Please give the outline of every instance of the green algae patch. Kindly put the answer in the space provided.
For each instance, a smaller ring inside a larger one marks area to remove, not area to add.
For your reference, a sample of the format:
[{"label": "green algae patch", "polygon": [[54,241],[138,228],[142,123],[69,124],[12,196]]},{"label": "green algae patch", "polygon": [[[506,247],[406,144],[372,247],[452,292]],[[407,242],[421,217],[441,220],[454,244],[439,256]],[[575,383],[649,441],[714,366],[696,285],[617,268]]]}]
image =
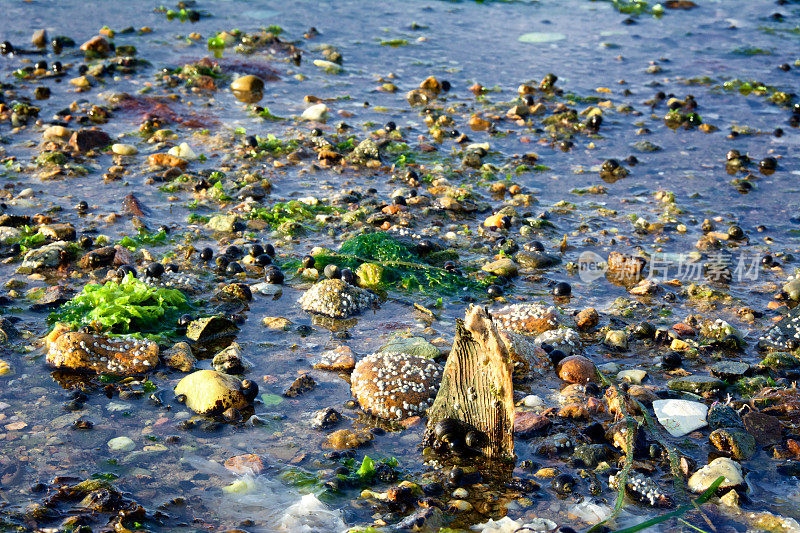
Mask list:
[{"label": "green algae patch", "polygon": [[129,273],[119,282],[110,280],[103,285],[92,284],[86,285],[80,293],[48,316],[48,322],[52,324],[58,322],[65,323],[75,328],[85,325],[93,325],[114,333],[162,333],[169,329],[168,325],[175,324],[179,315],[192,307],[181,291],[176,289],[152,288]]},{"label": "green algae patch", "polygon": [[322,252],[314,255],[316,268],[320,271],[329,264],[334,264],[340,268],[349,268],[359,273],[359,277],[368,273],[363,281],[370,287],[383,290],[396,289],[429,293],[453,295],[461,291],[483,291],[493,278],[489,276],[479,279],[472,275],[446,270],[434,265],[429,259],[433,254],[423,257],[417,254],[412,246],[384,232],[377,232],[356,236],[344,242],[337,253]]},{"label": "green algae patch", "polygon": [[258,208],[250,211],[250,218],[265,221],[274,229],[280,229],[289,234],[298,234],[304,232],[306,228],[304,223],[313,221],[318,214],[328,214],[334,211],[332,207],[318,203],[314,205],[294,200],[283,203],[277,203],[271,207]]}]

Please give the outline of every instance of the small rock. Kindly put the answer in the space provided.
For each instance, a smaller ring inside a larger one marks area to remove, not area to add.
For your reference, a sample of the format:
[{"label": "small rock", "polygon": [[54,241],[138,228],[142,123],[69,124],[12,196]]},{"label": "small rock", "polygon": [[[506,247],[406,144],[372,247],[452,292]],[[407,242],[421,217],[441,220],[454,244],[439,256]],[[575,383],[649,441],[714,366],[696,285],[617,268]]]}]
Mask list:
[{"label": "small rock", "polygon": [[118,143],[114,143],[111,147],[113,153],[117,155],[126,156],[130,156],[138,154],[138,149],[134,145]]},{"label": "small rock", "polygon": [[559,257],[555,255],[542,252],[535,252],[519,251],[514,257],[516,262],[523,267],[531,269],[543,269],[558,265],[562,261]]},{"label": "small rock", "polygon": [[720,379],[725,380],[735,381],[744,376],[750,369],[750,364],[740,361],[735,361],[723,360],[715,363],[709,368],[712,375]]},{"label": "small rock", "polygon": [[323,430],[331,428],[338,424],[341,419],[341,414],[335,409],[331,407],[328,407],[317,412],[312,421],[312,428],[319,430]]},{"label": "small rock", "polygon": [[313,366],[316,369],[328,371],[344,372],[351,371],[355,365],[355,358],[352,349],[346,346],[339,346],[337,348],[323,352]]},{"label": "small rock", "polygon": [[266,467],[263,460],[260,456],[253,454],[244,454],[232,457],[231,457],[225,461],[224,465],[226,469],[235,474],[240,475],[257,475],[262,473]]},{"label": "small rock", "polygon": [[268,329],[275,331],[288,331],[292,329],[293,323],[292,321],[284,317],[264,317],[262,320],[262,324]]},{"label": "small rock", "polygon": [[491,262],[483,266],[482,270],[499,276],[512,277],[516,277],[518,274],[518,266],[511,259],[505,258],[501,258],[501,259]]},{"label": "small rock", "polygon": [[716,401],[711,407],[708,412],[707,418],[708,424],[712,430],[723,428],[737,428],[744,429],[744,424],[741,418],[733,407]]},{"label": "small rock", "polygon": [[763,446],[776,443],[781,441],[783,432],[783,425],[776,417],[756,411],[749,411],[742,417],[745,429],[754,436],[759,445]]},{"label": "small rock", "polygon": [[100,130],[92,129],[81,129],[71,135],[68,144],[75,150],[82,153],[95,149],[109,146],[112,142],[111,137],[106,133]]},{"label": "small rock", "polygon": [[188,144],[184,142],[177,146],[170,148],[167,154],[175,157],[189,162],[197,160],[199,157],[192,149]]},{"label": "small rock", "polygon": [[31,40],[32,44],[37,47],[42,48],[47,46],[47,33],[45,29],[41,29],[34,31]]},{"label": "small rock", "polygon": [[714,460],[694,473],[688,480],[688,486],[691,491],[695,493],[701,493],[708,489],[711,485],[718,477],[723,476],[725,479],[720,486],[721,489],[737,487],[745,484],[740,465],[729,458],[721,457]]},{"label": "small rock", "polygon": [[166,167],[173,168],[185,169],[188,163],[186,160],[167,153],[158,153],[148,156],[148,162],[151,167],[162,168]]},{"label": "small rock", "polygon": [[347,283],[340,279],[326,279],[315,284],[303,294],[299,300],[303,310],[327,316],[332,318],[343,319],[358,314],[364,310],[378,307],[378,299],[373,293]]},{"label": "small rock", "polygon": [[81,372],[89,372],[99,374],[126,375],[144,374],[156,368],[159,363],[159,349],[157,343],[148,340],[129,337],[109,337],[99,334],[72,332],[58,323],[46,339],[47,351],[46,359],[49,364],[56,368]]},{"label": "small rock", "polygon": [[258,386],[249,380],[240,381],[238,378],[211,370],[198,370],[184,377],[175,388],[175,396],[185,396],[185,406],[199,414],[220,414],[229,409],[243,409],[249,406],[258,393]]},{"label": "small rock", "polygon": [[541,433],[546,428],[551,425],[551,421],[547,417],[531,412],[515,412],[514,427],[513,431],[515,436],[524,439],[531,438],[536,435]]},{"label": "small rock", "polygon": [[184,372],[189,372],[193,370],[196,360],[188,343],[184,342],[178,342],[162,353],[162,358],[165,364],[170,368]]},{"label": "small rock", "polygon": [[628,346],[628,339],[627,335],[624,331],[620,330],[608,330],[606,334],[604,343],[608,346],[616,349],[622,351],[627,350]]},{"label": "small rock", "polygon": [[295,381],[283,392],[284,396],[293,398],[310,391],[316,387],[316,381],[308,374],[304,374],[295,379]]},{"label": "small rock", "polygon": [[311,106],[304,110],[301,116],[302,120],[317,122],[326,122],[327,118],[328,111],[328,107],[323,103],[319,103]]},{"label": "small rock", "polygon": [[120,452],[127,452],[131,451],[135,449],[135,444],[133,440],[128,437],[124,436],[120,436],[112,439],[108,441],[107,445],[110,450]]},{"label": "small rock", "polygon": [[740,460],[748,460],[754,455],[756,444],[755,438],[745,430],[740,428],[721,428],[713,431],[708,438],[714,446],[719,450],[724,452],[730,454],[733,459]]},{"label": "small rock", "polygon": [[726,384],[722,381],[710,376],[692,375],[674,379],[668,382],[668,388],[672,390],[690,392],[694,394],[701,395],[709,392],[718,391],[725,388]]},{"label": "small rock", "polygon": [[327,440],[327,446],[334,449],[341,450],[357,448],[374,439],[373,435],[368,431],[364,430],[357,432],[347,429],[342,429],[330,434]]},{"label": "small rock", "polygon": [[426,358],[404,354],[376,353],[362,358],[356,365],[351,376],[352,392],[364,410],[380,418],[398,420],[423,414],[432,404],[438,390],[443,370],[439,365]]},{"label": "small rock", "polygon": [[599,315],[595,308],[586,308],[579,312],[575,320],[577,327],[582,330],[589,330],[597,326],[599,322]]},{"label": "small rock", "polygon": [[557,369],[557,374],[561,379],[570,383],[585,383],[597,381],[597,372],[594,363],[586,357],[579,355],[574,355],[565,358],[559,362]]},{"label": "small rock", "polygon": [[74,241],[76,237],[76,231],[72,224],[65,223],[63,224],[52,224],[44,225],[39,227],[39,232],[47,238],[56,241]]},{"label": "small rock", "polygon": [[230,345],[215,355],[212,360],[212,367],[219,372],[229,374],[243,374],[249,369],[251,365],[245,361],[242,355],[241,346],[236,342],[232,342]]},{"label": "small rock", "polygon": [[647,375],[646,371],[639,369],[630,369],[621,371],[617,375],[617,380],[624,381],[636,385],[640,385],[644,379]]},{"label": "small rock", "polygon": [[107,40],[103,37],[98,35],[85,42],[80,46],[80,50],[86,52],[91,52],[97,55],[104,56],[110,52],[110,46]]},{"label": "small rock", "polygon": [[192,321],[187,327],[186,337],[199,343],[203,343],[222,338],[234,336],[239,330],[235,323],[230,320],[230,319],[218,316],[205,317]]},{"label": "small rock", "polygon": [[236,215],[224,215],[216,215],[210,218],[207,224],[208,227],[214,231],[222,233],[229,233],[235,231],[239,223],[239,217]]},{"label": "small rock", "polygon": [[231,85],[231,89],[234,91],[243,92],[262,92],[264,88],[264,80],[254,75],[245,75],[234,80]]}]

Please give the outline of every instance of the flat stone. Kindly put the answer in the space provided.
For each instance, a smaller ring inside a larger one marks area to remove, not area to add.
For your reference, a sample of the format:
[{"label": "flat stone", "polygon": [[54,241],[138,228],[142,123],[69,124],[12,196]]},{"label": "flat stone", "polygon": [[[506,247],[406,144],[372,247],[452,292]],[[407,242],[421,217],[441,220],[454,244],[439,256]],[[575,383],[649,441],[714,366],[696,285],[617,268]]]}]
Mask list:
[{"label": "flat stone", "polygon": [[532,252],[522,251],[517,253],[514,257],[517,263],[523,267],[533,269],[539,269],[551,267],[559,264],[561,260],[558,256],[542,252]]},{"label": "flat stone", "polygon": [[639,369],[630,369],[621,371],[617,375],[617,379],[621,381],[625,381],[632,384],[640,385],[647,375],[646,371]]},{"label": "flat stone", "polygon": [[701,428],[707,425],[706,418],[708,411],[707,406],[699,402],[684,400],[671,399],[667,400],[657,400],[653,402],[653,408],[658,420],[673,437],[679,437]]},{"label": "flat stone", "polygon": [[531,412],[516,412],[514,422],[514,435],[520,438],[525,439],[530,438],[538,434],[547,427],[551,425],[551,421],[547,417]]},{"label": "flat stone", "polygon": [[515,277],[518,273],[518,265],[508,258],[503,258],[491,262],[483,266],[482,270],[496,275],[500,275],[508,277]]},{"label": "flat stone", "polygon": [[122,452],[126,452],[131,451],[135,449],[135,444],[133,440],[128,437],[124,436],[120,436],[109,440],[107,444],[110,450],[115,451]]},{"label": "flat stone", "polygon": [[740,361],[718,361],[709,368],[712,375],[720,379],[727,380],[731,379],[735,380],[743,376],[750,370],[750,364]]},{"label": "flat stone", "polygon": [[207,226],[214,231],[222,233],[229,233],[234,231],[239,221],[239,217],[235,215],[215,215],[209,219]]},{"label": "flat stone", "polygon": [[779,420],[773,416],[755,411],[749,411],[742,417],[745,429],[754,437],[760,446],[773,444],[781,441],[783,432],[783,426]]},{"label": "flat stone", "polygon": [[117,155],[128,156],[136,155],[138,153],[138,149],[134,145],[119,143],[114,143],[111,148],[113,153]]},{"label": "flat stone", "polygon": [[699,395],[708,392],[720,390],[727,386],[724,382],[710,376],[696,375],[692,375],[674,379],[668,382],[668,388],[672,390],[688,392]]},{"label": "flat stone", "polygon": [[380,353],[400,353],[418,356],[430,359],[434,359],[440,355],[440,350],[435,346],[422,337],[399,337],[392,340],[377,351]]}]

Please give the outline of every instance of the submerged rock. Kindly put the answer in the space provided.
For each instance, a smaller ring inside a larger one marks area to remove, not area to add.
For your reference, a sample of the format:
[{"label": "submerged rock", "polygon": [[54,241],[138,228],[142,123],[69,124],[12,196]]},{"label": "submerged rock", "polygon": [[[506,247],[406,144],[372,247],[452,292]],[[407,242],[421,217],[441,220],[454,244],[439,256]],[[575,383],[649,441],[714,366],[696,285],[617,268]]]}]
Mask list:
[{"label": "submerged rock", "polygon": [[229,337],[235,335],[240,329],[229,319],[217,316],[199,318],[191,322],[187,327],[186,337],[199,343],[215,340],[224,337]]},{"label": "submerged rock", "polygon": [[351,377],[352,389],[354,395],[364,410],[380,418],[399,420],[418,415],[424,415],[426,410],[431,406],[438,390],[443,371],[439,365],[423,357],[404,354],[379,353],[367,356],[357,363]]},{"label": "submerged rock", "polygon": [[246,372],[251,365],[243,358],[241,348],[237,341],[233,343],[215,355],[212,360],[212,367],[219,372],[229,374],[242,374]]},{"label": "submerged rock", "polygon": [[371,292],[349,284],[339,279],[327,279],[317,283],[305,292],[299,301],[303,310],[327,316],[332,318],[343,319],[358,314],[364,310],[377,308],[378,304],[378,298]]},{"label": "submerged rock", "polygon": [[25,255],[19,271],[23,273],[28,273],[51,268],[55,268],[62,264],[70,254],[69,243],[64,241],[59,241],[31,250]]},{"label": "submerged rock", "polygon": [[184,342],[178,342],[170,348],[164,351],[162,355],[162,358],[167,367],[184,372],[190,372],[194,367],[196,360],[188,343]]},{"label": "submerged rock", "polygon": [[720,489],[731,488],[744,485],[744,479],[740,465],[732,459],[721,457],[714,460],[694,473],[688,480],[688,486],[691,491],[695,493],[701,493],[710,487],[711,485],[718,477],[723,476],[725,479],[720,486]]},{"label": "submerged rock", "polygon": [[157,343],[147,340],[128,337],[108,337],[104,335],[68,331],[63,326],[57,325],[46,341],[48,349],[46,358],[48,363],[56,368],[80,372],[88,372],[100,374],[133,375],[146,373],[159,365],[159,351]]},{"label": "submerged rock", "polygon": [[249,380],[240,381],[238,378],[212,370],[199,370],[184,377],[175,388],[175,395],[185,397],[185,405],[190,409],[200,414],[220,414],[229,409],[243,409],[249,406],[258,393],[258,385]]}]

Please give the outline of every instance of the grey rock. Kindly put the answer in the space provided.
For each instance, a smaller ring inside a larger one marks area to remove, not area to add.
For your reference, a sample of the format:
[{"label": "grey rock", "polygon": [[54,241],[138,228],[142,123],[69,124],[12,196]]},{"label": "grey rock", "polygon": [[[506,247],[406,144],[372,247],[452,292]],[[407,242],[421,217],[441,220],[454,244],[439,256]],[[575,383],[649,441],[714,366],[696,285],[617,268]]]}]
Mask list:
[{"label": "grey rock", "polygon": [[707,421],[712,430],[715,430],[721,428],[744,428],[744,424],[741,418],[735,410],[731,406],[719,403],[715,403],[710,408],[707,415]]},{"label": "grey rock", "polygon": [[536,252],[520,251],[514,256],[517,263],[524,267],[536,269],[552,267],[559,264],[561,260],[558,256],[542,252]]},{"label": "grey rock", "polygon": [[722,381],[711,376],[693,375],[674,379],[668,382],[668,388],[672,390],[688,392],[699,395],[703,393],[723,389],[727,385]]}]

